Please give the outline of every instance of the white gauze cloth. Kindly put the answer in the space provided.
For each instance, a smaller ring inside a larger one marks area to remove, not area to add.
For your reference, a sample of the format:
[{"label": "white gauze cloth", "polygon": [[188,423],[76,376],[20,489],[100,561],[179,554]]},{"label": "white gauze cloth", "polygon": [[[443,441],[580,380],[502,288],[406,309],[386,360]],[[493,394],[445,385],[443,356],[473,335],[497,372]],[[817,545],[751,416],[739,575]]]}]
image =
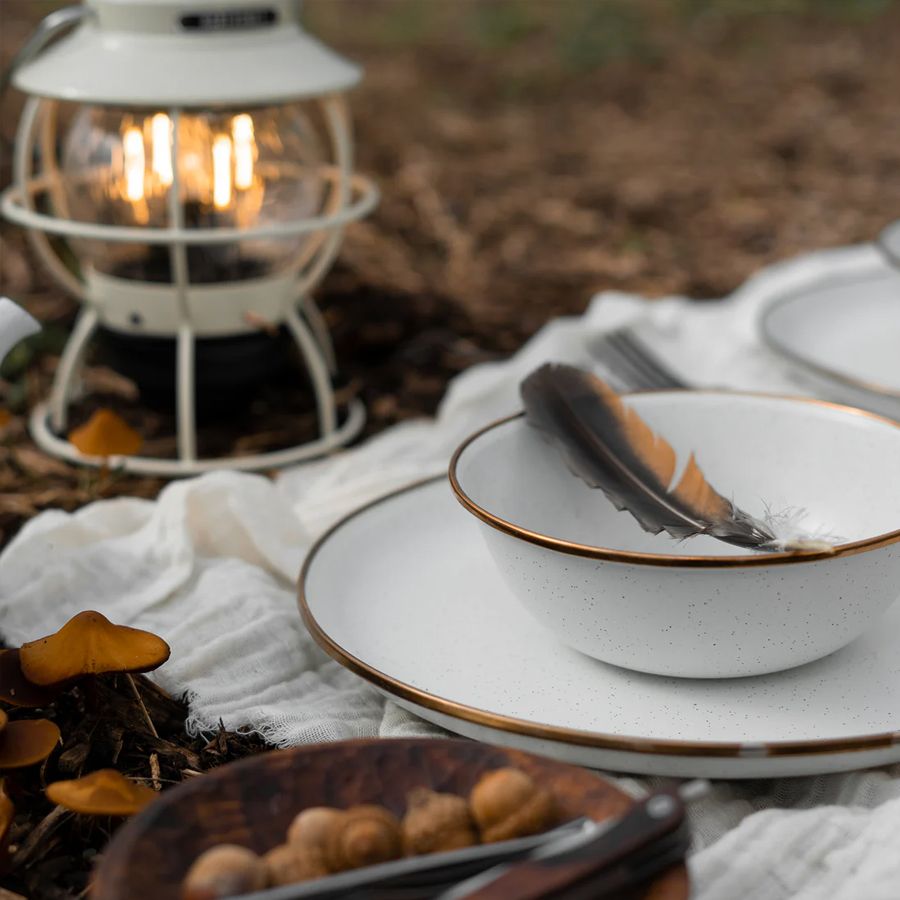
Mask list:
[{"label": "white gauze cloth", "polygon": [[[294,585],[303,557],[317,535],[350,510],[405,483],[443,470],[454,447],[477,426],[519,408],[518,381],[547,359],[592,367],[591,345],[602,331],[629,323],[690,383],[800,393],[806,390],[786,366],[758,343],[756,314],[772,295],[811,280],[873,271],[883,266],[873,247],[856,247],[816,254],[767,269],[721,303],[701,304],[675,298],[651,302],[617,293],[599,294],[583,316],[552,321],[509,361],[473,367],[452,382],[435,420],[400,424],[348,452],[284,472],[275,482],[253,475],[219,473],[169,485],[155,502],[125,498],[94,503],[72,514],[49,510],[28,523],[0,557],[0,634],[12,645],[52,632],[77,611],[96,608],[114,621],[153,630],[172,644],[172,659],[154,676],[168,692],[189,696],[189,731],[249,726],[280,746],[366,736],[434,735],[440,730],[399,709],[319,650],[303,627],[297,611]],[[696,843],[690,864],[699,900],[782,900],[874,900],[900,897],[900,765],[890,769],[815,778],[719,783],[691,812]],[[655,780],[619,779],[624,788],[638,792]]]}]

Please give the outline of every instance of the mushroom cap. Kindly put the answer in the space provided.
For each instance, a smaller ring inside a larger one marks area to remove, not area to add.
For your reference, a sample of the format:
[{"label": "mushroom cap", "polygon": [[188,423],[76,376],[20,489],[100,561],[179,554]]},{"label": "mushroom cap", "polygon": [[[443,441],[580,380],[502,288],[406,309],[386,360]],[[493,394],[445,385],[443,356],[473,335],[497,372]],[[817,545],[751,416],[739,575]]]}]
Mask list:
[{"label": "mushroom cap", "polygon": [[23,644],[19,651],[19,662],[23,673],[28,680],[40,686],[56,685],[82,676],[112,673],[130,673],[151,671],[164,663],[169,658],[170,648],[166,642],[150,632],[114,624],[97,611],[86,611],[76,615],[54,634]]},{"label": "mushroom cap", "polygon": [[[15,814],[13,803],[5,793],[3,781],[0,779],[0,875],[6,874],[12,861],[8,851],[11,833],[11,828]],[[5,894],[0,888],[0,898]]]},{"label": "mushroom cap", "polygon": [[6,726],[8,721],[8,717],[6,713],[0,708],[0,733],[4,730]]},{"label": "mushroom cap", "polygon": [[[10,829],[13,821],[15,810],[12,802],[5,792],[4,786],[2,781],[0,781],[0,853],[6,849]],[[2,870],[2,863],[0,863],[0,870]]]},{"label": "mushroom cap", "polygon": [[41,762],[49,756],[60,741],[60,731],[54,723],[45,719],[10,721],[0,734],[0,770],[26,767]]},{"label": "mushroom cap", "polygon": [[89,815],[130,816],[140,811],[158,796],[156,792],[127,778],[114,769],[102,769],[78,779],[55,782],[46,787],[45,793],[52,802],[74,812]]},{"label": "mushroom cap", "polygon": [[68,436],[69,441],[83,454],[96,457],[121,456],[129,456],[137,454],[142,446],[143,440],[140,434],[129,426],[120,416],[108,409],[97,409],[85,424],[71,431]]},{"label": "mushroom cap", "polygon": [[47,706],[59,694],[56,689],[42,687],[34,684],[27,679],[21,669],[18,649],[0,651],[0,700],[17,707],[34,708]]}]

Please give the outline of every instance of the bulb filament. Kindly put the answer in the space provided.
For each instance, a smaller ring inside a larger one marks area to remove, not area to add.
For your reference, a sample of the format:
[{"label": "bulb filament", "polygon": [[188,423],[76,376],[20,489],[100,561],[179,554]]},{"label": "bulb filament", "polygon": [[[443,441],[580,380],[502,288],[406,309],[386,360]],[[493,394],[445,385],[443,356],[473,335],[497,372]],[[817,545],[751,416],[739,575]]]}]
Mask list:
[{"label": "bulb filament", "polygon": [[213,201],[215,208],[220,210],[225,209],[230,205],[232,193],[232,141],[227,135],[217,135],[214,140],[212,149],[213,161]]},{"label": "bulb filament", "polygon": [[128,200],[135,203],[144,199],[144,184],[145,160],[143,136],[140,128],[134,126],[127,128],[123,136],[123,150],[125,185],[125,194]]},{"label": "bulb filament", "polygon": [[[258,154],[253,117],[242,112],[231,119],[229,133],[214,134],[204,117],[184,117],[179,131],[178,175],[185,198],[212,204],[217,211],[230,208],[235,200],[235,191],[247,193],[239,205],[245,217],[249,209],[258,208],[256,202],[247,207],[248,200],[261,200],[264,189],[255,172]],[[174,184],[173,157],[174,126],[170,117],[162,111],[136,125],[128,123],[122,132],[120,164],[123,176],[120,188],[121,194],[134,205],[136,215],[143,218],[148,202],[163,195]]]},{"label": "bulb filament", "polygon": [[234,118],[232,124],[232,136],[234,144],[235,164],[234,183],[237,190],[246,190],[252,187],[254,178],[254,165],[256,150],[253,120],[249,114],[241,114]]},{"label": "bulb filament", "polygon": [[152,147],[152,169],[157,175],[162,186],[167,187],[171,185],[173,181],[172,154],[172,123],[168,116],[162,112],[152,116],[151,125]]}]

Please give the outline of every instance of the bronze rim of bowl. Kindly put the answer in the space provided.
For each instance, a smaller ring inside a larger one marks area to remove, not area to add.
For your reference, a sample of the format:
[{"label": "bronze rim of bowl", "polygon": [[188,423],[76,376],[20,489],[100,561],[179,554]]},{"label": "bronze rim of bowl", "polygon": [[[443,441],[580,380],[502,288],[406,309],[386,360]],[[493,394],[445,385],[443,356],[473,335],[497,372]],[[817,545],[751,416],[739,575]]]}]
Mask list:
[{"label": "bronze rim of bowl", "polygon": [[[466,438],[454,453],[449,466],[449,480],[456,498],[467,511],[495,530],[526,542],[569,555],[636,565],[681,568],[711,568],[762,567],[838,559],[877,549],[900,541],[900,529],[855,541],[837,545],[829,550],[769,552],[736,556],[680,555],[630,551],[577,543],[527,529],[492,513],[474,501],[463,488],[458,477],[458,466],[463,454],[476,441],[489,432],[524,417],[521,412],[491,422]],[[841,404],[809,398],[764,393],[706,389],[689,393],[722,395],[804,403],[870,419],[900,430],[900,423],[880,415]],[[676,390],[640,392],[653,395],[684,394],[688,392]]]}]

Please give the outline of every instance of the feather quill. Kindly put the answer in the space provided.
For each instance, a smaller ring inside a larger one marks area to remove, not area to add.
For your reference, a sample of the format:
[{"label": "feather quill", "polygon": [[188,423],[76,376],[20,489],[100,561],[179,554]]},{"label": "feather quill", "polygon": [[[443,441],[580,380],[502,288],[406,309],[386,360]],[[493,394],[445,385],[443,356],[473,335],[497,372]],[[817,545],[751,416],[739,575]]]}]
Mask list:
[{"label": "feather quill", "polygon": [[692,453],[677,483],[673,485],[677,462],[674,448],[651,428],[599,377],[570,366],[547,363],[527,377],[520,386],[528,421],[557,442],[570,469],[592,487],[600,487],[618,510],[628,510],[646,531],[656,534],[664,531],[678,540],[703,533],[737,546],[765,550],[821,551],[831,547],[820,541],[779,539],[766,523],[745,512],[717,491],[706,479]]}]

